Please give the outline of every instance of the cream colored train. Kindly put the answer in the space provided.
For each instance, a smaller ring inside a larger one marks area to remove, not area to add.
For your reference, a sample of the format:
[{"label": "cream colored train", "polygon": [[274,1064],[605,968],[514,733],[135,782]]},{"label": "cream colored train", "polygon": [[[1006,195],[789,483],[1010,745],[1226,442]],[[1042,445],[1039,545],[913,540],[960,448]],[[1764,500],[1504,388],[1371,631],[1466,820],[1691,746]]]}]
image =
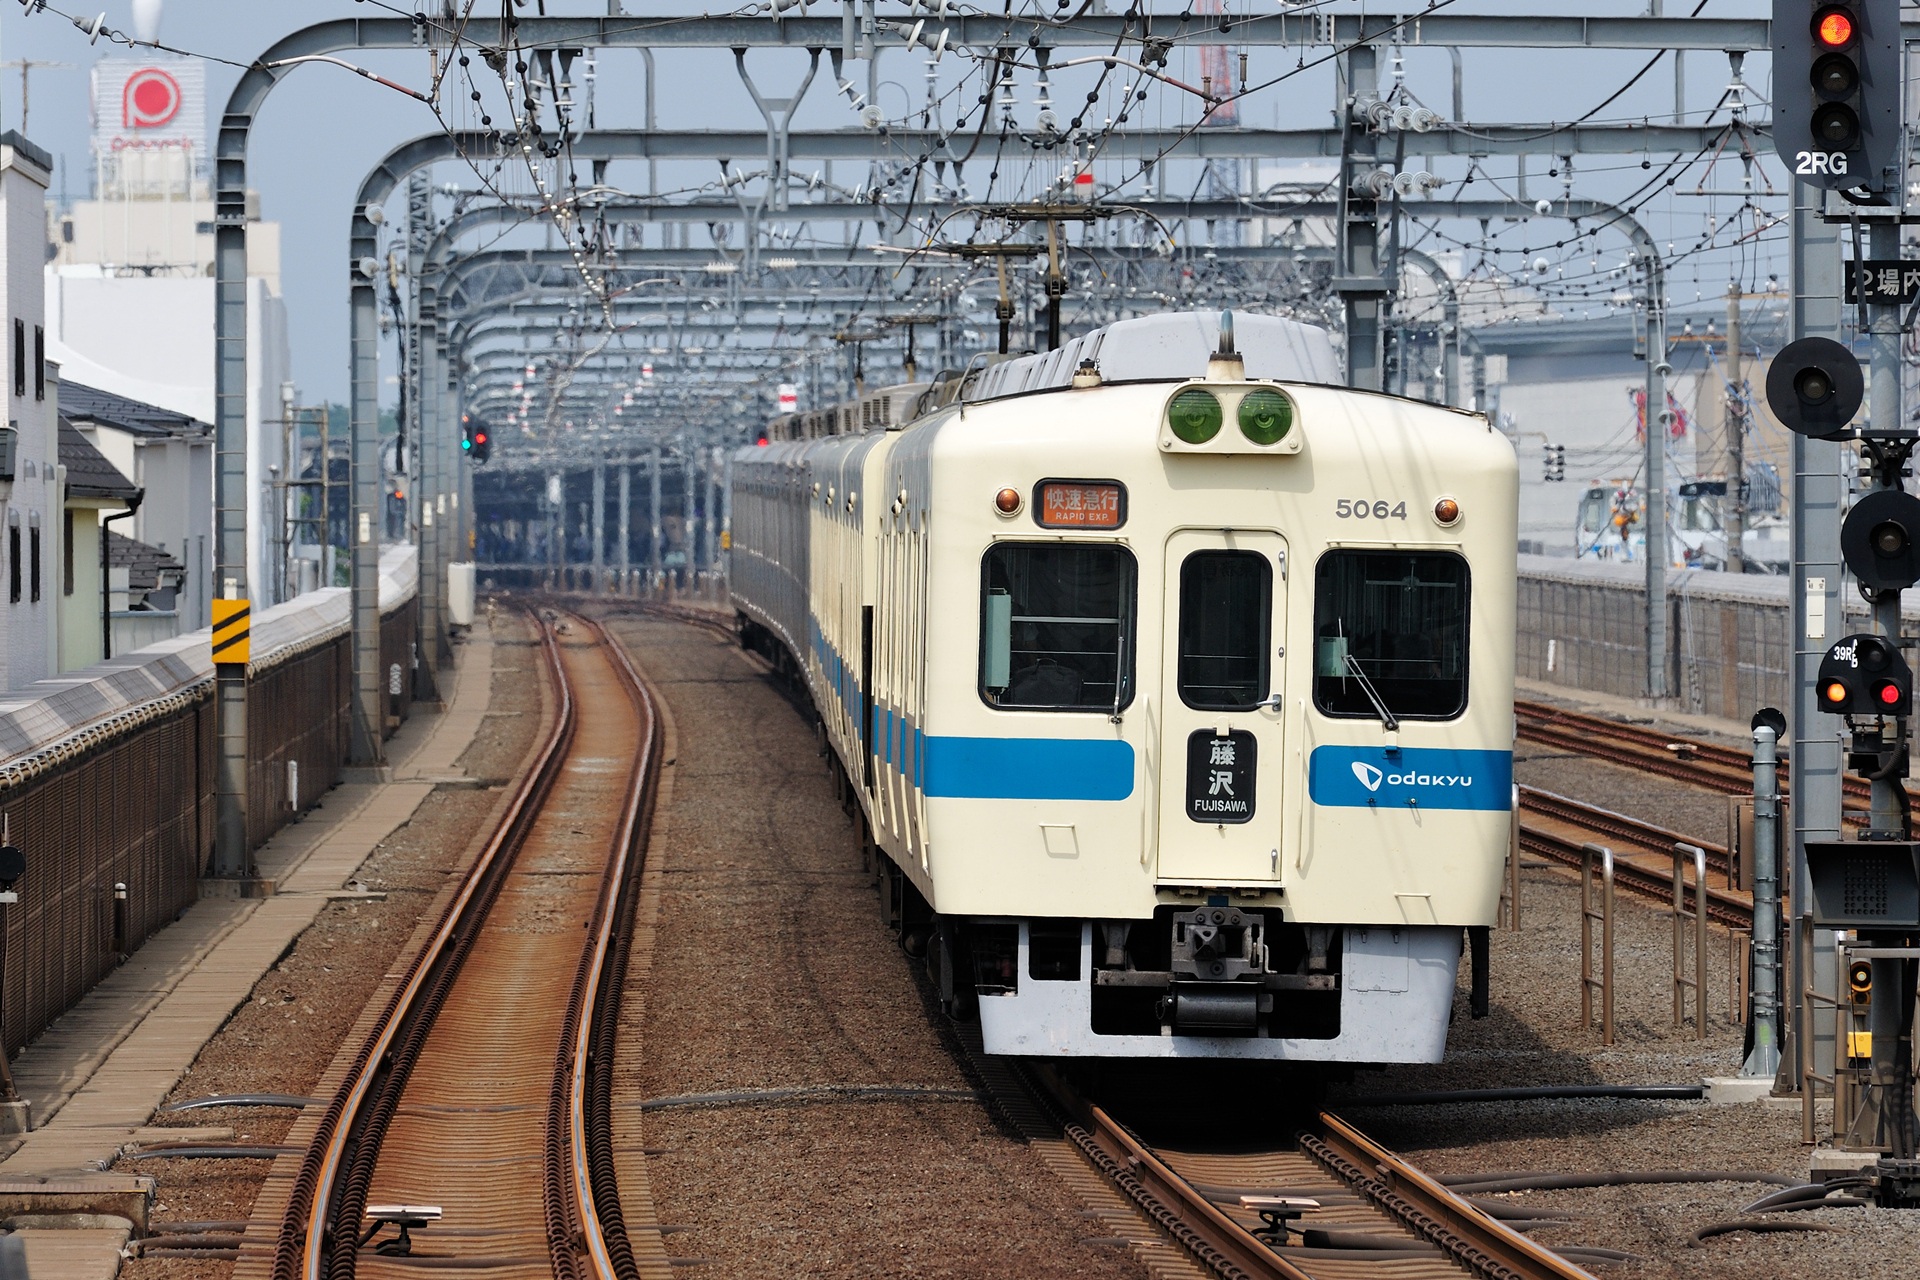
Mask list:
[{"label": "cream colored train", "polygon": [[1208,312],[1124,320],[1054,351],[780,420],[734,461],[732,583],[744,639],[804,682],[881,861],[883,898],[910,951],[924,955],[948,1007],[978,1018],[988,1052],[1017,1055],[1258,1058],[1375,1063],[1437,1061],[1443,1050],[1466,927],[1492,924],[1497,910],[1511,807],[1516,463],[1512,446],[1479,415],[1343,388],[1325,331],[1269,317]]}]

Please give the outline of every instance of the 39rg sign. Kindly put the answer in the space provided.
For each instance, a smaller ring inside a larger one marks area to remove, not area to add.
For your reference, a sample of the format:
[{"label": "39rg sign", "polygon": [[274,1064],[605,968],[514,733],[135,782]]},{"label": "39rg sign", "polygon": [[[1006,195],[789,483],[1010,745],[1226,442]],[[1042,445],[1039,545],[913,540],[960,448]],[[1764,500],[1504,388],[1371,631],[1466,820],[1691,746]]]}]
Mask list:
[{"label": "39rg sign", "polygon": [[1795,174],[1799,176],[1822,174],[1845,174],[1849,172],[1847,152],[1841,151],[1820,151],[1800,150],[1795,153]]}]

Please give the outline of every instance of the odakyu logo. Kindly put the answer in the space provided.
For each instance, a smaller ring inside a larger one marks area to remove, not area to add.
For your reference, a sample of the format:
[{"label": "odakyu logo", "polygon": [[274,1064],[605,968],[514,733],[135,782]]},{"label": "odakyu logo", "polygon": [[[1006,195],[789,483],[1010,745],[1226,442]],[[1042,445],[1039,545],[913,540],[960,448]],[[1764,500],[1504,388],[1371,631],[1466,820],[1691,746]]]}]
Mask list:
[{"label": "odakyu logo", "polygon": [[1444,749],[1322,746],[1314,749],[1309,762],[1309,796],[1315,804],[1333,807],[1410,808],[1505,811],[1511,807],[1512,752]]}]

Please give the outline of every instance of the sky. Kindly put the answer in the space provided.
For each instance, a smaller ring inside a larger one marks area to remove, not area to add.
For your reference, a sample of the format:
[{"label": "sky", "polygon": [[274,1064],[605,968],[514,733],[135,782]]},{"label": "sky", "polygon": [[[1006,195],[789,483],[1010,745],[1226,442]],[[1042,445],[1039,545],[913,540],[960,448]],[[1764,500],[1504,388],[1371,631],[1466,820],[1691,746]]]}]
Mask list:
[{"label": "sky", "polygon": [[[259,192],[263,215],[283,225],[283,274],[297,383],[304,401],[346,398],[347,228],[353,194],[372,166],[397,143],[440,129],[426,106],[334,65],[298,67],[274,90],[257,120],[249,152],[249,186]],[[77,0],[55,0],[53,7],[28,17],[15,2],[0,7],[0,60],[28,59],[69,64],[33,69],[27,134],[56,156],[55,193],[84,198],[90,173],[88,68],[109,45],[93,46],[58,9],[78,10]],[[1464,97],[1468,119],[1481,123],[1569,120],[1593,108],[1645,65],[1647,54],[1468,51]],[[314,22],[411,10],[353,0],[167,0],[160,41],[203,56],[245,64],[288,33]],[[725,51],[662,56],[657,93],[661,128],[757,128],[759,118]],[[1733,257],[1694,259],[1670,278],[1676,303],[1723,295],[1731,273],[1759,286],[1770,269],[1785,275],[1784,252],[1751,246]],[[1303,72],[1245,105],[1246,124],[1320,125],[1330,120],[1331,72]],[[606,55],[600,67],[597,109],[601,127],[641,123],[641,66],[631,52]],[[1649,207],[1642,220],[1683,247],[1732,204],[1675,193]],[[1658,119],[1672,112],[1674,79],[1665,61],[1597,117],[1606,120]],[[1409,48],[1402,63],[1407,83],[1425,102],[1449,110],[1451,69],[1444,49]],[[1644,178],[1636,157],[1578,160],[1576,194],[1603,197],[1630,190]],[[797,115],[797,128],[855,127],[859,122],[847,97],[834,94],[826,63]],[[1694,54],[1688,63],[1687,104],[1696,121],[1717,101],[1730,76],[1720,55]],[[918,59],[892,54],[883,63],[881,103],[892,113],[917,100],[923,81]],[[404,85],[425,86],[431,76],[425,51],[345,56]],[[803,53],[756,52],[752,66],[769,94],[804,71]],[[1455,0],[1454,13],[1565,13],[1577,6],[1557,0],[1528,3]],[[21,127],[21,79],[17,67],[0,72],[0,128]],[[209,62],[209,118],[215,122],[239,71],[223,62]],[[1769,9],[1763,0],[1708,0],[1703,17],[1761,16]],[[1582,15],[1643,14],[1646,0],[1590,0],[1576,7]],[[556,14],[606,14],[609,0],[528,0]],[[109,27],[132,28],[132,0],[88,0],[88,13],[104,10]],[[662,176],[663,187],[711,183],[716,167],[685,165]],[[1291,69],[1295,50],[1259,52],[1253,78]],[[651,15],[694,10],[697,6],[623,0],[630,12]],[[1148,105],[1164,123],[1177,123],[1186,106],[1165,95]],[[1756,56],[1745,67],[1746,80],[1765,97],[1768,59]],[[1230,0],[1232,13],[1274,12],[1275,0]],[[473,173],[457,165],[442,165],[435,181],[473,183]],[[1538,175],[1552,160],[1536,158],[1533,191],[1554,195],[1560,186]],[[1323,8],[1354,13],[1362,4],[1341,2]],[[494,0],[480,0],[475,13],[497,12]]]}]

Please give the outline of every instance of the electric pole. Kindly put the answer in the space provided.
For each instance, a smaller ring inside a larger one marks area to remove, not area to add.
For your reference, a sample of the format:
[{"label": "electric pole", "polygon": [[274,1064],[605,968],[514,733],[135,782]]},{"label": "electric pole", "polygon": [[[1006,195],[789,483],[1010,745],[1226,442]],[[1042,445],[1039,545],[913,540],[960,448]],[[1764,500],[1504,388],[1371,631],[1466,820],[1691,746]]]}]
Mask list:
[{"label": "electric pole", "polygon": [[1741,347],[1741,313],[1742,293],[1738,282],[1729,285],[1727,331],[1727,386],[1725,422],[1727,468],[1724,531],[1726,539],[1725,567],[1730,572],[1745,573],[1744,544],[1747,494],[1744,440],[1747,418],[1747,406]]},{"label": "electric pole", "polygon": [[18,68],[21,76],[21,110],[19,130],[23,136],[29,136],[30,74],[33,69],[71,69],[72,63],[21,58],[0,64],[6,68]]}]

